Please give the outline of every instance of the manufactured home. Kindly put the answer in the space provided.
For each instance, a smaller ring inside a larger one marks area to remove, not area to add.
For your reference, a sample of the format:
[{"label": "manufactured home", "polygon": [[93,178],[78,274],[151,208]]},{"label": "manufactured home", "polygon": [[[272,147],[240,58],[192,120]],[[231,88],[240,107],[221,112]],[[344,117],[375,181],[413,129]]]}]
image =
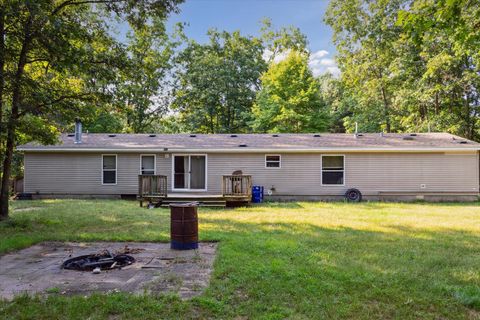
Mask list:
[{"label": "manufactured home", "polygon": [[480,144],[460,137],[445,133],[394,134],[387,133],[336,134],[94,134],[81,132],[81,128],[78,124],[76,134],[62,134],[58,145],[43,145],[32,143],[21,146],[17,149],[23,151],[25,168],[24,191],[35,197],[117,197],[142,195],[142,177],[161,177],[162,181],[152,180],[161,190],[159,196],[182,198],[222,197],[240,192],[234,189],[241,183],[241,193],[251,197],[251,185],[264,186],[266,200],[323,200],[342,199],[347,191],[353,188],[359,191],[364,199],[384,200],[470,201],[479,200],[479,158]]}]

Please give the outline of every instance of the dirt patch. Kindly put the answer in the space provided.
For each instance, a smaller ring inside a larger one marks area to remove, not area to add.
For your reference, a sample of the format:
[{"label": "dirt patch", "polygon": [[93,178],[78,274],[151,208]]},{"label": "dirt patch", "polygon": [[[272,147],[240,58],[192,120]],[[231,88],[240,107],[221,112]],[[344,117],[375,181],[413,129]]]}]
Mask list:
[{"label": "dirt patch", "polygon": [[[47,242],[38,244],[23,250],[5,255],[0,258],[0,298],[10,299],[19,294],[61,294],[65,295],[78,294],[86,295],[96,292],[127,292],[139,294],[144,293],[177,293],[184,299],[199,295],[208,285],[216,253],[217,243],[200,243],[198,250],[177,251],[170,249],[169,243],[113,243],[109,242],[83,243],[67,243]],[[66,260],[72,257],[99,252],[106,249],[112,252],[127,252],[136,259],[135,263],[122,269],[103,271],[99,274],[87,272],[60,269],[61,264]]]}]

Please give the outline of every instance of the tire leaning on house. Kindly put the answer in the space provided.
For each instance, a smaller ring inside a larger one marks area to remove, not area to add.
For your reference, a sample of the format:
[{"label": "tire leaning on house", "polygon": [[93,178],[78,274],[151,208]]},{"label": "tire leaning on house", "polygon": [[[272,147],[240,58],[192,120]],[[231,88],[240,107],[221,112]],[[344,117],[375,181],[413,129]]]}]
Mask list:
[{"label": "tire leaning on house", "polygon": [[345,193],[345,199],[350,202],[361,202],[362,198],[362,194],[361,193],[358,189],[354,188],[349,188]]}]

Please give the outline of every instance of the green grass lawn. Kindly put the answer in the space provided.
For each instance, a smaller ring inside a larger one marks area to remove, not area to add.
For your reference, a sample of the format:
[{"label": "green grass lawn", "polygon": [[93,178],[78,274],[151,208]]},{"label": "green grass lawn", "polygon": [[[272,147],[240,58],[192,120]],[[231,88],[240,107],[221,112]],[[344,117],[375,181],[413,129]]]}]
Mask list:
[{"label": "green grass lawn", "polygon": [[[135,296],[123,294],[65,297],[55,293],[47,298],[19,297],[12,302],[0,301],[0,318],[31,319],[123,319],[197,318],[274,319],[352,319],[480,319],[480,203],[473,204],[323,203],[273,203],[248,208],[199,210],[201,240],[219,240],[219,249],[210,286],[204,294],[190,301],[181,301],[177,296]],[[47,200],[14,202],[12,220],[0,223],[0,254],[47,240],[74,241],[114,240],[119,241],[169,241],[169,210],[139,208],[137,202],[119,201]]]}]

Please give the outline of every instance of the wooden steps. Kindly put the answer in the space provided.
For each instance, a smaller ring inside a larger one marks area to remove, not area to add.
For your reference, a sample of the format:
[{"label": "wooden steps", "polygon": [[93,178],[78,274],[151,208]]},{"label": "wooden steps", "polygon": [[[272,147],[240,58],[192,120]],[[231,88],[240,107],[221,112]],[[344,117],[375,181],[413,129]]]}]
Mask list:
[{"label": "wooden steps", "polygon": [[189,194],[188,194],[170,194],[166,197],[148,197],[143,198],[143,202],[145,205],[150,202],[154,204],[160,204],[161,207],[167,207],[173,204],[177,204],[191,202],[197,202],[200,207],[226,207],[243,206],[248,205],[250,201],[250,197],[242,197],[238,196],[234,197],[225,197],[222,195]]},{"label": "wooden steps", "polygon": [[162,200],[162,207],[167,207],[171,204],[176,204],[190,202],[196,202],[202,207],[226,207],[227,203],[223,196],[202,196],[192,195],[172,196],[170,195]]},{"label": "wooden steps", "polygon": [[[198,202],[198,206],[203,207],[226,207],[227,205],[226,201],[224,200],[222,201],[196,201]],[[185,201],[169,201],[167,200],[162,202],[161,207],[168,207],[172,204],[181,203],[185,203]]]}]

